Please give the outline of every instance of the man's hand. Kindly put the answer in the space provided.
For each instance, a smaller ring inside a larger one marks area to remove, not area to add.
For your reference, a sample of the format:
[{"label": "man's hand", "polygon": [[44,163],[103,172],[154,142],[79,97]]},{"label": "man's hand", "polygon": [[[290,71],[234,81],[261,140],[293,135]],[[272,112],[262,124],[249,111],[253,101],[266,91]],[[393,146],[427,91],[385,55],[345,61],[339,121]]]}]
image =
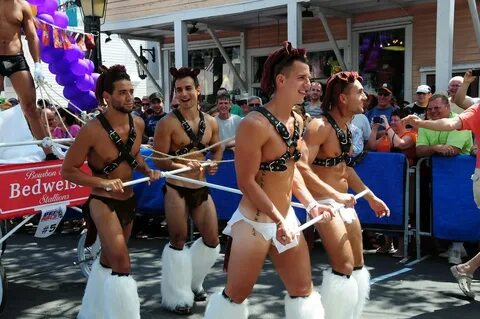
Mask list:
[{"label": "man's hand", "polygon": [[149,183],[154,182],[158,180],[162,177],[161,173],[162,172],[158,170],[154,170],[148,169],[150,170],[147,170],[145,175],[150,178],[150,179]]},{"label": "man's hand", "polygon": [[342,193],[338,192],[331,198],[336,202],[345,205],[345,207],[352,207],[356,204],[356,200],[354,196],[354,195],[347,193]]},{"label": "man's hand", "polygon": [[464,75],[463,79],[465,80],[463,81],[470,84],[475,81],[476,78],[477,77],[472,75],[472,70],[468,70]]},{"label": "man's hand", "polygon": [[122,193],[124,192],[123,185],[123,183],[121,179],[111,179],[113,180],[107,179],[103,179],[99,187],[107,191]]},{"label": "man's hand", "polygon": [[418,127],[420,122],[423,120],[416,115],[409,115],[407,116],[400,121],[406,125],[410,125],[414,127]]},{"label": "man's hand", "polygon": [[207,172],[210,175],[215,175],[217,173],[218,169],[218,163],[214,162],[210,162],[208,166],[206,166]]},{"label": "man's hand", "polygon": [[308,213],[311,218],[314,218],[320,215],[323,215],[323,219],[320,220],[319,223],[323,223],[331,221],[336,214],[335,215],[335,211],[332,206],[319,204],[317,203]]},{"label": "man's hand", "polygon": [[369,204],[371,208],[374,212],[377,217],[380,218],[387,216],[387,217],[390,216],[390,211],[386,204],[380,199],[374,195],[372,195],[372,196],[368,201]]},{"label": "man's hand", "polygon": [[277,223],[277,227],[276,238],[281,244],[286,245],[293,241],[294,235],[294,233],[290,230],[286,224],[285,220],[282,217],[282,220]]},{"label": "man's hand", "polygon": [[196,171],[200,171],[204,168],[200,165],[202,164],[198,161],[188,161],[187,163],[186,161],[184,165],[190,168],[192,172]]},{"label": "man's hand", "polygon": [[39,83],[44,81],[44,77],[42,72],[41,63],[39,62],[35,62],[34,65],[34,69],[33,76],[35,81]]},{"label": "man's hand", "polygon": [[449,145],[435,145],[434,148],[435,148],[435,152],[439,154],[440,155],[450,157],[450,156],[454,156],[458,154],[458,150],[456,147]]}]

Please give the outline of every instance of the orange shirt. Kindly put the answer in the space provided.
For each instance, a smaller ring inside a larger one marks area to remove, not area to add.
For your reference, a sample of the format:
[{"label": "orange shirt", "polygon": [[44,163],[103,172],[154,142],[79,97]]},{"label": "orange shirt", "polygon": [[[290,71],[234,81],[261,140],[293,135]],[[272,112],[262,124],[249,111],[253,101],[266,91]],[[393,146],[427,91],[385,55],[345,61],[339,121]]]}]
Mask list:
[{"label": "orange shirt", "polygon": [[[416,157],[416,148],[417,132],[411,131],[407,131],[402,135],[399,137],[403,139],[406,136],[410,136],[410,138],[414,141],[413,145],[409,148],[402,151],[408,159],[409,165],[413,165],[415,163]],[[389,139],[387,135],[385,135],[378,141],[377,146],[377,152],[391,152],[396,150],[392,150],[391,139]]]}]

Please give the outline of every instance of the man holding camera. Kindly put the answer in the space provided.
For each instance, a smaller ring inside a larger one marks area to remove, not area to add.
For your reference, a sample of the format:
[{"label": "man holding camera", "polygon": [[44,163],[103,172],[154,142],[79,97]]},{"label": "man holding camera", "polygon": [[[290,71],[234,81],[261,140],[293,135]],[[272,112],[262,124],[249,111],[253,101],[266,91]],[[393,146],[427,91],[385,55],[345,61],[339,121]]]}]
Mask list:
[{"label": "man holding camera", "polygon": [[[377,91],[378,99],[378,104],[365,114],[371,124],[374,117],[379,117],[384,114],[388,120],[390,120],[391,114],[395,108],[393,104],[393,90],[391,85],[387,83],[383,83]],[[383,119],[382,122],[383,124]]]}]

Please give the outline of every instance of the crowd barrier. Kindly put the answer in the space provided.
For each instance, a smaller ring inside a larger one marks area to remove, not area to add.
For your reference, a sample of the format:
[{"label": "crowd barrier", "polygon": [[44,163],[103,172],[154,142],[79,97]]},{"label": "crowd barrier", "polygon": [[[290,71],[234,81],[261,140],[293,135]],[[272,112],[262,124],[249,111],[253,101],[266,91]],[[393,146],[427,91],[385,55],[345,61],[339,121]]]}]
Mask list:
[{"label": "crowd barrier", "polygon": [[432,176],[432,185],[433,225],[432,235],[437,238],[455,241],[480,241],[480,211],[475,204],[473,197],[471,175],[473,174],[475,166],[475,158],[467,155],[460,155],[455,157],[443,157],[435,156],[431,158]]}]

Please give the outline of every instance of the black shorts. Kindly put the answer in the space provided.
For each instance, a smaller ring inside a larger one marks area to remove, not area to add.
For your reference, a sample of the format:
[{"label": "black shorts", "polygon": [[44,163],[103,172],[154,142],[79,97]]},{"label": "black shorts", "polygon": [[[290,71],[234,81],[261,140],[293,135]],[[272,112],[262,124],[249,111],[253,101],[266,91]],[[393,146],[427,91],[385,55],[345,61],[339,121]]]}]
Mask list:
[{"label": "black shorts", "polygon": [[186,205],[190,212],[195,208],[199,206],[208,199],[210,193],[208,187],[202,187],[193,189],[180,186],[176,185],[166,182],[163,188],[163,193],[166,194],[167,190],[166,185],[177,191],[180,197],[185,199]]},{"label": "black shorts", "polygon": [[102,196],[91,194],[86,202],[83,206],[83,212],[87,228],[87,236],[85,242],[85,247],[89,247],[95,242],[97,235],[97,230],[95,225],[91,217],[90,212],[90,201],[93,199],[99,200],[105,204],[110,208],[112,212],[115,212],[121,225],[124,227],[132,222],[135,216],[135,212],[136,204],[135,195],[125,200],[120,200]]},{"label": "black shorts", "polygon": [[13,73],[21,71],[28,71],[30,70],[25,58],[23,54],[19,54],[17,55],[0,55],[0,75],[8,77],[10,77]]}]

